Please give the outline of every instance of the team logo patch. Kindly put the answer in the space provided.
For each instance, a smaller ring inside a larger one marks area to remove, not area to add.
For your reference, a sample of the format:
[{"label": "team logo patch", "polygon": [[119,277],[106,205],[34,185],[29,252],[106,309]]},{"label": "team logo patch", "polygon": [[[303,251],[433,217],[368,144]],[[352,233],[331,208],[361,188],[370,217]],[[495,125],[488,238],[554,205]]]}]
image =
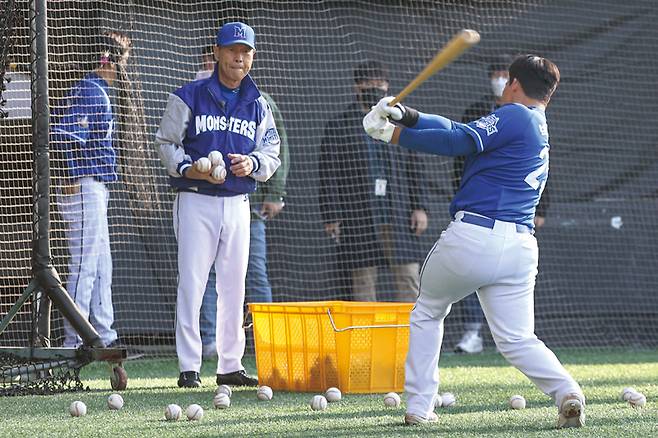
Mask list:
[{"label": "team logo patch", "polygon": [[84,129],[86,129],[89,127],[89,123],[87,115],[83,117],[80,117],[77,121],[79,126]]},{"label": "team logo patch", "polygon": [[235,26],[234,29],[234,36],[235,38],[239,38],[246,39],[246,36],[245,29],[242,28],[238,26]]},{"label": "team logo patch", "polygon": [[280,140],[278,134],[277,130],[274,128],[269,128],[265,133],[263,137],[263,141],[266,143],[274,145],[278,144]]},{"label": "team logo patch", "polygon": [[496,125],[499,119],[495,114],[490,114],[490,115],[483,117],[476,121],[476,127],[487,131],[487,137],[497,132],[498,132]]}]

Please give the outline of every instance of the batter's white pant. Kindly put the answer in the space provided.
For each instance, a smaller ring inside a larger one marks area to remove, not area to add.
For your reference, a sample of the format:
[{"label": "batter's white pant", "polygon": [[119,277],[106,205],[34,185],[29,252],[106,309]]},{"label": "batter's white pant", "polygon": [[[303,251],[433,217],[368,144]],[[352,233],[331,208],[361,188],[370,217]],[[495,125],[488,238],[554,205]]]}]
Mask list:
[{"label": "batter's white pant", "polygon": [[517,233],[516,224],[496,220],[493,229],[460,221],[464,212],[459,212],[429,253],[421,270],[421,292],[411,315],[409,348],[406,363],[405,390],[408,394],[407,412],[427,417],[433,409],[433,397],[438,392],[439,378],[438,362],[444,330],[444,320],[454,303],[476,290],[494,339],[501,354],[558,404],[566,394],[574,392],[582,396],[582,390],[551,351],[534,335],[534,288],[538,262],[538,249],[535,237],[528,233]]},{"label": "batter's white pant", "polygon": [[[66,233],[70,258],[69,265],[69,272],[66,289],[82,314],[89,320],[100,336],[101,340],[107,345],[117,339],[117,332],[111,327],[114,321],[111,287],[112,281],[112,265],[107,214],[109,193],[104,184],[90,177],[80,178],[80,192],[73,195],[59,195],[59,210],[68,227]],[[64,323],[64,347],[77,347],[83,342],[65,318]]]},{"label": "batter's white pant", "polygon": [[202,359],[202,346],[199,323],[201,305],[210,269],[214,262],[216,273],[217,303],[217,316],[216,334],[218,354],[217,374],[224,374],[244,369],[241,362],[245,348],[245,336],[243,326],[243,309],[245,293],[245,281],[248,262],[250,235],[250,212],[248,196],[218,197],[188,192],[179,192],[174,205],[174,227],[178,245],[178,265],[179,277],[176,313],[176,346],[180,371],[200,371]]}]

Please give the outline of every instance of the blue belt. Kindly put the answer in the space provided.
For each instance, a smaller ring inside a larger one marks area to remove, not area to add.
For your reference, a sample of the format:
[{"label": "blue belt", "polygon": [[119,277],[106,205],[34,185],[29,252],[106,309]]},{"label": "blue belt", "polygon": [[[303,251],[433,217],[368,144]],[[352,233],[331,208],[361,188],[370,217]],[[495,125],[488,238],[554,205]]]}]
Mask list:
[{"label": "blue belt", "polygon": [[[476,215],[465,212],[461,220],[463,222],[484,227],[490,229],[494,229],[495,220],[490,218]],[[527,233],[534,234],[534,230],[524,225],[516,224],[516,231],[519,233]]]}]

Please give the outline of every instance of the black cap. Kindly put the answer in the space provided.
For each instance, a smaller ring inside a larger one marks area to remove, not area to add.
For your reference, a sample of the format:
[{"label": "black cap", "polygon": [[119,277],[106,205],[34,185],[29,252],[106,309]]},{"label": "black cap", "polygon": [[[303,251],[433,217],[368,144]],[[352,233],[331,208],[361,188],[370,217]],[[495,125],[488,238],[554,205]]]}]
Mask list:
[{"label": "black cap", "polygon": [[354,76],[354,82],[358,83],[370,80],[383,80],[388,81],[388,77],[387,72],[384,66],[379,61],[369,60],[361,63],[357,65],[353,72]]}]

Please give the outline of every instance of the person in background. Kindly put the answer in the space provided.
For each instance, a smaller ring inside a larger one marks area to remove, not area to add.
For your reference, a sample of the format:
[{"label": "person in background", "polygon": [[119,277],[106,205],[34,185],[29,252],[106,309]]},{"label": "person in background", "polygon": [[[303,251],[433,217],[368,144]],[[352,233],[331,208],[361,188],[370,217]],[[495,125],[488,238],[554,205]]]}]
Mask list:
[{"label": "person in background", "polygon": [[321,145],[319,164],[320,187],[319,204],[325,231],[336,243],[339,257],[351,276],[353,301],[377,301],[378,270],[385,265],[392,270],[395,282],[394,301],[411,302],[416,299],[419,288],[419,256],[416,249],[428,225],[426,193],[423,182],[423,160],[414,153],[400,148],[392,149],[362,133],[361,119],[388,91],[389,83],[387,73],[383,65],[375,61],[366,61],[356,66],[353,73],[355,100],[339,115],[327,123]]}]

